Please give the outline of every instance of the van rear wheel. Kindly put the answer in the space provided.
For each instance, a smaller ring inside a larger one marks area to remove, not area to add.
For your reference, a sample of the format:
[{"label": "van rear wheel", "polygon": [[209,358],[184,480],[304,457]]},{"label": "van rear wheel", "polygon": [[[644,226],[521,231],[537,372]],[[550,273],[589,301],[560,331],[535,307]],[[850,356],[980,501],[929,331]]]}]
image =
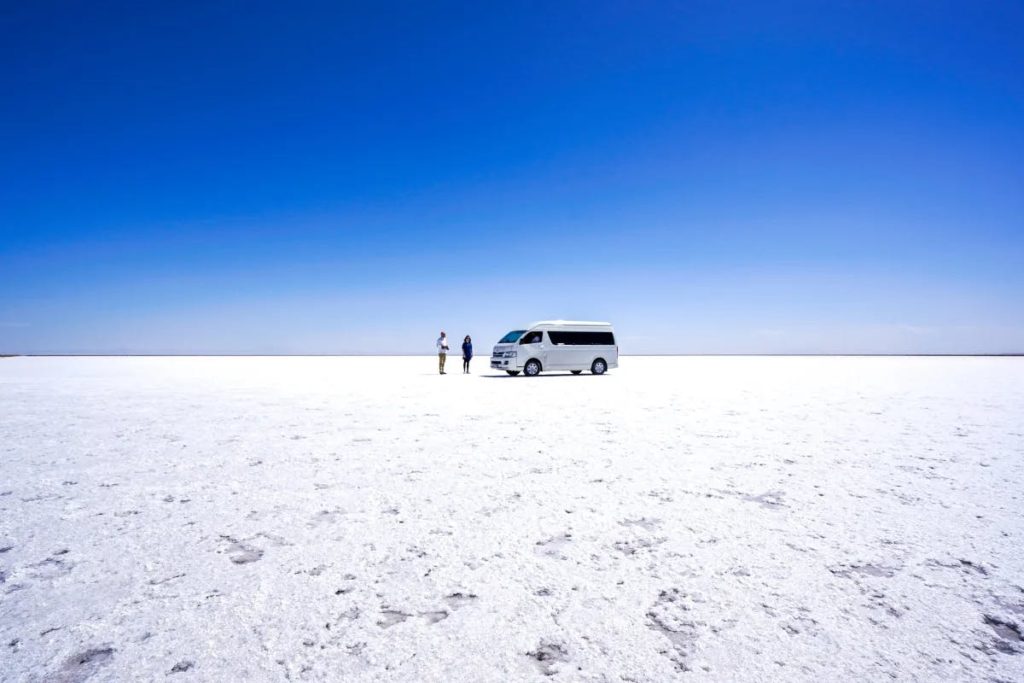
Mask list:
[{"label": "van rear wheel", "polygon": [[591,370],[592,374],[597,375],[603,375],[607,369],[607,365],[604,359],[599,359],[594,360],[592,364]]},{"label": "van rear wheel", "polygon": [[573,375],[577,375],[581,374],[582,371],[580,370],[571,370],[571,372]]},{"label": "van rear wheel", "polygon": [[531,359],[525,364],[523,371],[526,376],[534,376],[538,375],[541,371],[541,366],[540,362],[535,359]]},{"label": "van rear wheel", "polygon": [[520,371],[516,370],[506,370],[507,374],[511,376],[516,376],[520,374]]}]

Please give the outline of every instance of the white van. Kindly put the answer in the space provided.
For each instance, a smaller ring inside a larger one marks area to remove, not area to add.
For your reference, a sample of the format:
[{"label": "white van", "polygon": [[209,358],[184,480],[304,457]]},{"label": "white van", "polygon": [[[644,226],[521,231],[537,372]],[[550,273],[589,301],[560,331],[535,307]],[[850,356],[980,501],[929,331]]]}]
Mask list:
[{"label": "white van", "polygon": [[601,375],[608,369],[618,367],[618,349],[611,324],[603,322],[565,321],[543,321],[531,325],[528,329],[514,330],[505,335],[494,347],[490,364],[492,368],[506,371],[510,375],[516,376],[521,372],[528,376],[538,375],[542,371],[566,370],[576,374],[589,369],[594,375]]}]

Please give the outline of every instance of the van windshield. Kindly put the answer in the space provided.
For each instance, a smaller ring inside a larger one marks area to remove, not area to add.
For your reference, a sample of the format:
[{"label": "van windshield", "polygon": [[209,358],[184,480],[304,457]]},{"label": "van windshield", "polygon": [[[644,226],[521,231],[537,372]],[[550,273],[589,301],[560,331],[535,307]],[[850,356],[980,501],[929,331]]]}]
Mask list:
[{"label": "van windshield", "polygon": [[527,330],[513,330],[508,333],[500,339],[498,343],[513,343],[517,341]]}]

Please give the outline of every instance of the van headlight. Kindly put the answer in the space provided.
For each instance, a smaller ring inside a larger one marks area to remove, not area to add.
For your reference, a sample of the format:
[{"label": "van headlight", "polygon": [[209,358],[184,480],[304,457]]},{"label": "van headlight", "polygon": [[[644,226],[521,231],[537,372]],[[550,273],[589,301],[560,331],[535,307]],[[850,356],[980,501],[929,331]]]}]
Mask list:
[{"label": "van headlight", "polygon": [[508,351],[504,352],[503,357],[508,358],[516,357],[517,355],[517,351]]}]

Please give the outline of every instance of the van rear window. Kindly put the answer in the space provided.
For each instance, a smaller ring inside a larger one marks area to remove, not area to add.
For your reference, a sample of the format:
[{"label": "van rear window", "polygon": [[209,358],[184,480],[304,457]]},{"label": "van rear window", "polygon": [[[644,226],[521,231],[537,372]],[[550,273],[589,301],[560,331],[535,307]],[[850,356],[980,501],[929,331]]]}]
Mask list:
[{"label": "van rear window", "polygon": [[613,333],[609,332],[585,332],[563,331],[549,331],[548,335],[552,343],[556,345],[615,345],[615,341]]}]

